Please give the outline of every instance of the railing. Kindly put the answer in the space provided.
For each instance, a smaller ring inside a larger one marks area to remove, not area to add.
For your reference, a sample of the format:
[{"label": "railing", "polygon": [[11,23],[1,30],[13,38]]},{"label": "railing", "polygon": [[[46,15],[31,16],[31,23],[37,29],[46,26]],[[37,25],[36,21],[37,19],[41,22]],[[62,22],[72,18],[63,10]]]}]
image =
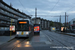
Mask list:
[{"label": "railing", "polygon": [[18,19],[18,17],[14,17],[14,14],[13,16],[10,14],[3,12],[5,11],[0,11],[0,13],[1,13],[8,16],[12,18]]},{"label": "railing", "polygon": [[8,26],[8,24],[6,23],[0,23],[0,26]]},{"label": "railing", "polygon": [[11,20],[10,19],[2,17],[0,17],[0,19],[7,21]]},{"label": "railing", "polygon": [[0,5],[0,7],[4,9],[17,15],[21,17],[27,17],[13,10],[8,7],[7,8],[2,5]]}]

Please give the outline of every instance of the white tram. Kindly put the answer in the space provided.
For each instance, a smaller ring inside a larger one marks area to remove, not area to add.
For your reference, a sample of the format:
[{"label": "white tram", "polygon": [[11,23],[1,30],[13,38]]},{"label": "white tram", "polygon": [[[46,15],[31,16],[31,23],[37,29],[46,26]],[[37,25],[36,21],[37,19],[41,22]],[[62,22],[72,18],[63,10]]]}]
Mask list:
[{"label": "white tram", "polygon": [[16,24],[16,29],[17,27],[16,33],[16,37],[29,37],[29,35],[33,34],[33,26],[30,20],[31,19],[18,19],[17,23]]}]

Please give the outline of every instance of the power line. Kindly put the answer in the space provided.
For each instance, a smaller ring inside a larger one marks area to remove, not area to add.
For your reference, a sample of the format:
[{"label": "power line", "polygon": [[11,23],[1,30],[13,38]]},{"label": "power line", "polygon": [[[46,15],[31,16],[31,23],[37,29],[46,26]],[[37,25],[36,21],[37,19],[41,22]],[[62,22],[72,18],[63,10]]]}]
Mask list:
[{"label": "power line", "polygon": [[[21,2],[22,1],[18,0],[24,9],[25,9],[25,8]],[[28,11],[27,12],[30,14]]]},{"label": "power line", "polygon": [[24,9],[24,7],[21,2],[22,1],[18,0],[22,6]]},{"label": "power line", "polygon": [[61,0],[58,0],[54,6],[51,10],[52,11],[56,6],[59,2]]},{"label": "power line", "polygon": [[[47,15],[36,15],[39,16],[44,16],[42,17],[47,16],[56,17],[60,16],[59,15],[55,16]],[[29,15],[32,16],[36,16],[34,15]],[[61,16],[65,16],[63,15],[61,15]]]}]

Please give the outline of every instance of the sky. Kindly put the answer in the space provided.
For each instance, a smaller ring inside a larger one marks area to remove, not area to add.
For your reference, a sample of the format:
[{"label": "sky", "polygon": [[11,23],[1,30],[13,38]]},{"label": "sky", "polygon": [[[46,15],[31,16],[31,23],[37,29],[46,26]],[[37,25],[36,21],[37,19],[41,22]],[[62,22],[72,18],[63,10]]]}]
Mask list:
[{"label": "sky", "polygon": [[75,19],[74,15],[75,17],[75,0],[2,0],[9,5],[10,5],[11,2],[13,8],[18,9],[22,12],[23,12],[28,15],[30,15],[33,19],[35,16],[35,8],[37,8],[37,17],[38,17],[49,20],[59,22],[60,16],[61,14],[61,22],[64,23],[65,21],[65,13],[66,11],[66,16],[68,16],[68,18],[66,18],[67,23],[68,22],[72,20],[74,17]]}]

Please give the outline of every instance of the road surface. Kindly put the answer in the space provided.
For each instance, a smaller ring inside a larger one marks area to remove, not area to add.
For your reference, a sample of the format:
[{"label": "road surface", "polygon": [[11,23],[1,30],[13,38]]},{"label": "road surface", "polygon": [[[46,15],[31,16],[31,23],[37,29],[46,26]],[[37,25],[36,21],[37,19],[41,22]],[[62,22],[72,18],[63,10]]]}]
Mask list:
[{"label": "road surface", "polygon": [[75,49],[75,37],[67,35],[57,33],[46,30],[43,30],[42,33],[43,33],[49,37],[53,42],[52,42],[54,46],[52,47],[60,48],[74,49],[73,50]]}]

